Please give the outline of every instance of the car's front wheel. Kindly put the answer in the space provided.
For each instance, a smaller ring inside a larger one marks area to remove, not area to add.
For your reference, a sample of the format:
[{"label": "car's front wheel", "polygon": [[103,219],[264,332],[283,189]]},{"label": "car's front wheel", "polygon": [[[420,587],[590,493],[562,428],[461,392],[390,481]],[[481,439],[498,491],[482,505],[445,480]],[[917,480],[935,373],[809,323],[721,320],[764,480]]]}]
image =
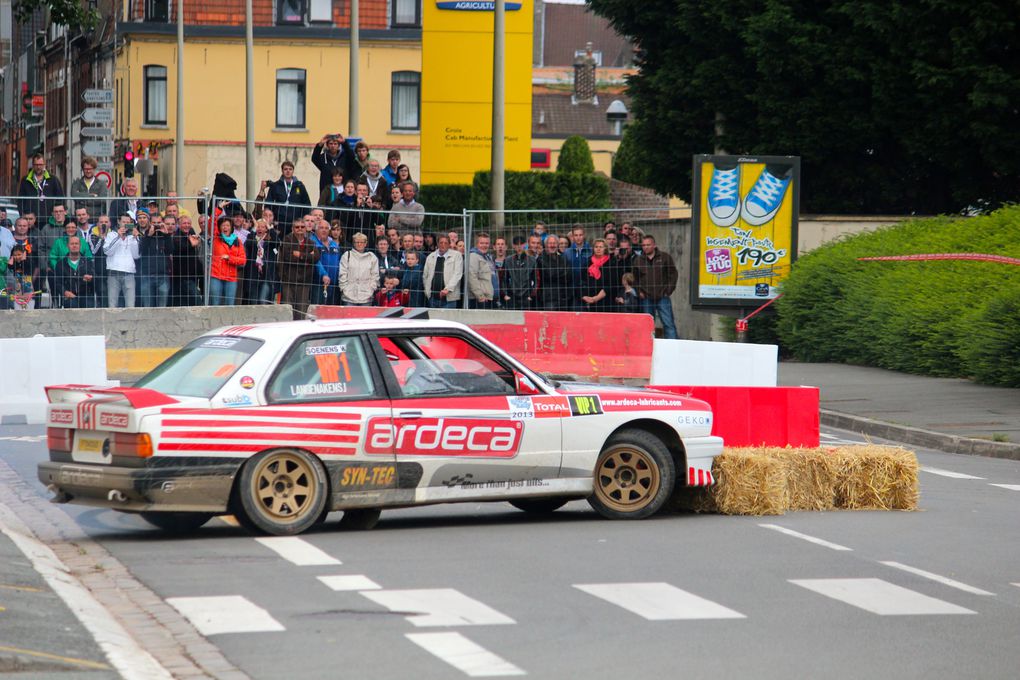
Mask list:
[{"label": "car's front wheel", "polygon": [[590,505],[604,517],[612,519],[643,519],[659,511],[667,501],[675,483],[675,464],[666,446],[655,435],[642,430],[624,430],[611,437],[598,457],[594,471],[593,492],[588,499]]},{"label": "car's front wheel", "polygon": [[317,522],[323,511],[327,500],[328,484],[325,471],[319,461],[309,454],[298,450],[278,450],[264,452],[249,460],[242,469],[236,490],[238,503],[245,516],[245,525],[267,534],[280,535],[293,535],[301,533]]}]

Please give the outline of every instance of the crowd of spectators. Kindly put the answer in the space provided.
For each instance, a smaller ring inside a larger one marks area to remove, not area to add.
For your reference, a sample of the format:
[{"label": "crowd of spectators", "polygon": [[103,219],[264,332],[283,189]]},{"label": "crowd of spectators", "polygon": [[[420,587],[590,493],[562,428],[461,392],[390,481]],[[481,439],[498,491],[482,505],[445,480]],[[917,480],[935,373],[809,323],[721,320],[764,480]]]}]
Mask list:
[{"label": "crowd of spectators", "polygon": [[47,172],[44,157],[36,156],[18,195],[19,216],[12,224],[0,207],[0,309],[32,309],[46,299],[51,307],[80,308],[105,307],[218,305],[283,303],[292,305],[295,318],[304,318],[309,304],[370,306],[459,307],[466,287],[468,307],[482,309],[626,312],[643,311],[661,316],[666,337],[677,337],[670,299],[677,284],[677,270],[670,256],[658,248],[654,237],[629,224],[605,223],[600,237],[589,242],[586,229],[580,223],[552,234],[542,221],[523,229],[476,233],[467,245],[458,231],[425,231],[425,209],[416,199],[418,188],[396,150],[389,152],[383,168],[363,141],[350,148],[340,134],[325,135],[312,151],[312,162],[319,171],[317,202],[294,172],[294,164],[284,160],[279,179],[263,181],[255,204],[247,206],[235,197],[236,181],[219,173],[207,204],[200,200],[195,218],[171,194],[159,201],[140,197],[136,179],[126,179],[114,195],[96,174],[97,161],[87,157],[82,161],[82,176],[72,183],[73,215],[58,180]]}]

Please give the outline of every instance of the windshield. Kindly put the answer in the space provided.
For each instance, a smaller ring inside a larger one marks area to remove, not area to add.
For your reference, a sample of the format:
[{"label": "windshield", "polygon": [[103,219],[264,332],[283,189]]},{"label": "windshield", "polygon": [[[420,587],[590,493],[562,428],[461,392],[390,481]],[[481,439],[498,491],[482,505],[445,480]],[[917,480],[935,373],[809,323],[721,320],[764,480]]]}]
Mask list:
[{"label": "windshield", "polygon": [[213,336],[200,338],[187,345],[138,381],[134,386],[148,388],[170,395],[211,398],[252,355],[263,343],[259,340],[236,337]]}]

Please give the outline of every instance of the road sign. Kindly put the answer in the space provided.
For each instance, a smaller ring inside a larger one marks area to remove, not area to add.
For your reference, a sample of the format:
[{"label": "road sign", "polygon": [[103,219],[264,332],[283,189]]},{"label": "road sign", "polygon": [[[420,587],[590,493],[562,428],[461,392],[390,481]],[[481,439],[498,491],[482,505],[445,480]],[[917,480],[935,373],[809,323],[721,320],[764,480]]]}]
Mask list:
[{"label": "road sign", "polygon": [[84,143],[82,146],[83,153],[91,156],[112,157],[114,152],[114,145],[112,140],[92,140]]},{"label": "road sign", "polygon": [[114,168],[114,163],[111,161],[97,161],[97,170],[101,171],[105,171],[112,172]]},{"label": "road sign", "polygon": [[80,131],[80,135],[88,137],[111,137],[113,134],[113,129],[106,127],[83,127]]},{"label": "road sign", "polygon": [[84,122],[94,124],[109,124],[113,122],[114,114],[112,109],[91,108],[87,108],[83,110],[82,118]]},{"label": "road sign", "polygon": [[83,100],[89,104],[113,104],[113,89],[86,89],[82,95]]}]

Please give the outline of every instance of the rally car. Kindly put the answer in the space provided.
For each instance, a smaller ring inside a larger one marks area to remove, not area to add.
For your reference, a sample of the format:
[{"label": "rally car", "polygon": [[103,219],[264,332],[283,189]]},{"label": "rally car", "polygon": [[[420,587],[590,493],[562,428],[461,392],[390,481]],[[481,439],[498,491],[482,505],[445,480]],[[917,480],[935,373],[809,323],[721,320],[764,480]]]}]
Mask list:
[{"label": "rally car", "polygon": [[39,464],[38,477],[62,501],[137,513],[157,527],[172,531],[194,530],[215,515],[231,513],[252,531],[280,535],[299,534],[333,511],[344,511],[340,523],[353,528],[371,528],[384,508],[464,501],[507,501],[526,512],[551,512],[572,499],[585,498],[603,517],[634,520],[655,514],[682,487],[712,485],[712,459],[721,452],[722,440],[711,435],[712,413],[706,402],[644,389],[561,383],[545,379],[462,324],[426,319],[351,319],[260,324],[217,329],[189,343],[131,387],[110,389],[78,385],[48,386],[47,431],[49,461]]}]

